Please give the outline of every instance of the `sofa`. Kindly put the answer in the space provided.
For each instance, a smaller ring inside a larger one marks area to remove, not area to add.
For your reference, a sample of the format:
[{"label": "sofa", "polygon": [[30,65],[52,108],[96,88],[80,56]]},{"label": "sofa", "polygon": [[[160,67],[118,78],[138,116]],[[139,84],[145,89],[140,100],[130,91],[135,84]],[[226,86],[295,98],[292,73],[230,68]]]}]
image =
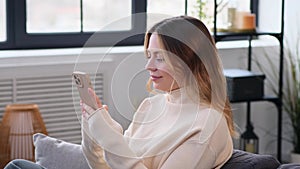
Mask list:
[{"label": "sofa", "polygon": [[[36,163],[40,164],[48,169],[90,169],[85,159],[80,145],[67,142],[51,137],[45,135],[40,133],[36,133],[33,137],[35,149],[35,157]],[[247,152],[235,149],[231,158],[221,169],[300,169],[300,164],[281,164],[277,159],[270,155],[266,155],[254,154]]]}]

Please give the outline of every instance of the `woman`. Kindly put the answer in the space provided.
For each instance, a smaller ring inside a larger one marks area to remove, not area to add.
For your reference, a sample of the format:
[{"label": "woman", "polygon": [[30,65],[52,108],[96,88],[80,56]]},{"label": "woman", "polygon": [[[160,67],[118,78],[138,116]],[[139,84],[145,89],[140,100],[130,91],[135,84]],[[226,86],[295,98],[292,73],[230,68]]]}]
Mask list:
[{"label": "woman", "polygon": [[147,98],[142,102],[134,116],[133,120],[128,129],[123,133],[122,127],[110,117],[106,107],[102,105],[98,97],[90,90],[91,95],[97,100],[99,109],[95,110],[83,103],[82,107],[83,117],[83,140],[82,144],[84,153],[91,168],[109,167],[116,169],[153,169],[157,168],[168,169],[220,168],[231,156],[233,148],[231,135],[235,134],[230,107],[226,94],[226,85],[221,63],[213,39],[204,24],[197,19],[185,15],[164,20],[156,24],[146,33],[144,44],[146,56],[148,60],[145,68],[149,71],[150,77],[147,87],[154,96]]}]

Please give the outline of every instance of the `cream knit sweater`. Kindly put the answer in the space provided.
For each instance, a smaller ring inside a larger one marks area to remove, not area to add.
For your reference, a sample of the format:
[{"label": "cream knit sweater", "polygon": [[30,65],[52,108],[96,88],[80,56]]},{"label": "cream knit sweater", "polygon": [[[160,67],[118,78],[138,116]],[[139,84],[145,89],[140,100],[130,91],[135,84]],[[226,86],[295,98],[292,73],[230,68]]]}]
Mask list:
[{"label": "cream knit sweater", "polygon": [[90,167],[94,169],[110,168],[117,169],[203,169],[220,168],[231,156],[233,150],[232,139],[229,132],[225,118],[223,114],[206,106],[201,106],[192,102],[187,95],[178,90],[170,94],[158,94],[144,100],[135,114],[132,122],[127,130],[123,133],[122,129],[118,123],[111,118],[108,112],[104,109],[98,109],[87,119],[83,119],[82,128],[83,139],[82,144],[83,150]]}]

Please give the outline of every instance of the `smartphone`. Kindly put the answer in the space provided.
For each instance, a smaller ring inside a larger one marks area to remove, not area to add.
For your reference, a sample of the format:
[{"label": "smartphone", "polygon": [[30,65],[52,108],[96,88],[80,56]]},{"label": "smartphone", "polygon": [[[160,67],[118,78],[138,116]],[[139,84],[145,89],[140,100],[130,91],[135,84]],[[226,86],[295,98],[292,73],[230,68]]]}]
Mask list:
[{"label": "smartphone", "polygon": [[72,76],[76,86],[77,86],[78,91],[81,99],[83,103],[84,103],[95,109],[95,110],[99,108],[98,107],[96,100],[89,94],[88,89],[89,88],[93,89],[93,86],[90,79],[89,75],[87,73],[78,71],[74,71],[76,72],[73,72]]}]

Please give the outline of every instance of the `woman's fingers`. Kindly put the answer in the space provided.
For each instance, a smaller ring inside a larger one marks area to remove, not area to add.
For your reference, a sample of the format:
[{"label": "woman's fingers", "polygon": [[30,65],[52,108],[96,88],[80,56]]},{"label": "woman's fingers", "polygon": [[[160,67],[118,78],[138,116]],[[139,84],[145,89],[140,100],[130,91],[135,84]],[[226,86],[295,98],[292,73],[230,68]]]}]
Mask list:
[{"label": "woman's fingers", "polygon": [[[95,109],[91,107],[86,104],[81,100],[80,99],[80,104],[83,117],[87,118],[96,111]],[[102,107],[106,109],[108,112],[108,106],[106,105],[102,105],[102,104],[99,98],[96,94],[94,90],[90,88],[88,88],[88,91],[91,97],[96,101],[98,108],[102,108]]]},{"label": "woman's fingers", "polygon": [[103,108],[107,109],[105,110],[108,111],[108,106],[107,105],[103,105]]},{"label": "woman's fingers", "polygon": [[95,110],[91,107],[86,104],[83,104],[83,108],[86,113],[90,115],[91,114],[95,112]]},{"label": "woman's fingers", "polygon": [[86,111],[84,107],[84,104],[82,100],[80,100],[80,105],[82,114],[84,118],[87,118],[88,117],[88,113]]},{"label": "woman's fingers", "polygon": [[83,102],[81,108],[82,106],[82,113],[83,117],[87,119],[88,117],[96,112],[96,110],[93,110],[95,109],[91,107],[84,103]]},{"label": "woman's fingers", "polygon": [[98,106],[98,108],[101,108],[103,106],[99,98],[96,94],[94,90],[90,88],[88,88],[89,93],[95,100]]}]

